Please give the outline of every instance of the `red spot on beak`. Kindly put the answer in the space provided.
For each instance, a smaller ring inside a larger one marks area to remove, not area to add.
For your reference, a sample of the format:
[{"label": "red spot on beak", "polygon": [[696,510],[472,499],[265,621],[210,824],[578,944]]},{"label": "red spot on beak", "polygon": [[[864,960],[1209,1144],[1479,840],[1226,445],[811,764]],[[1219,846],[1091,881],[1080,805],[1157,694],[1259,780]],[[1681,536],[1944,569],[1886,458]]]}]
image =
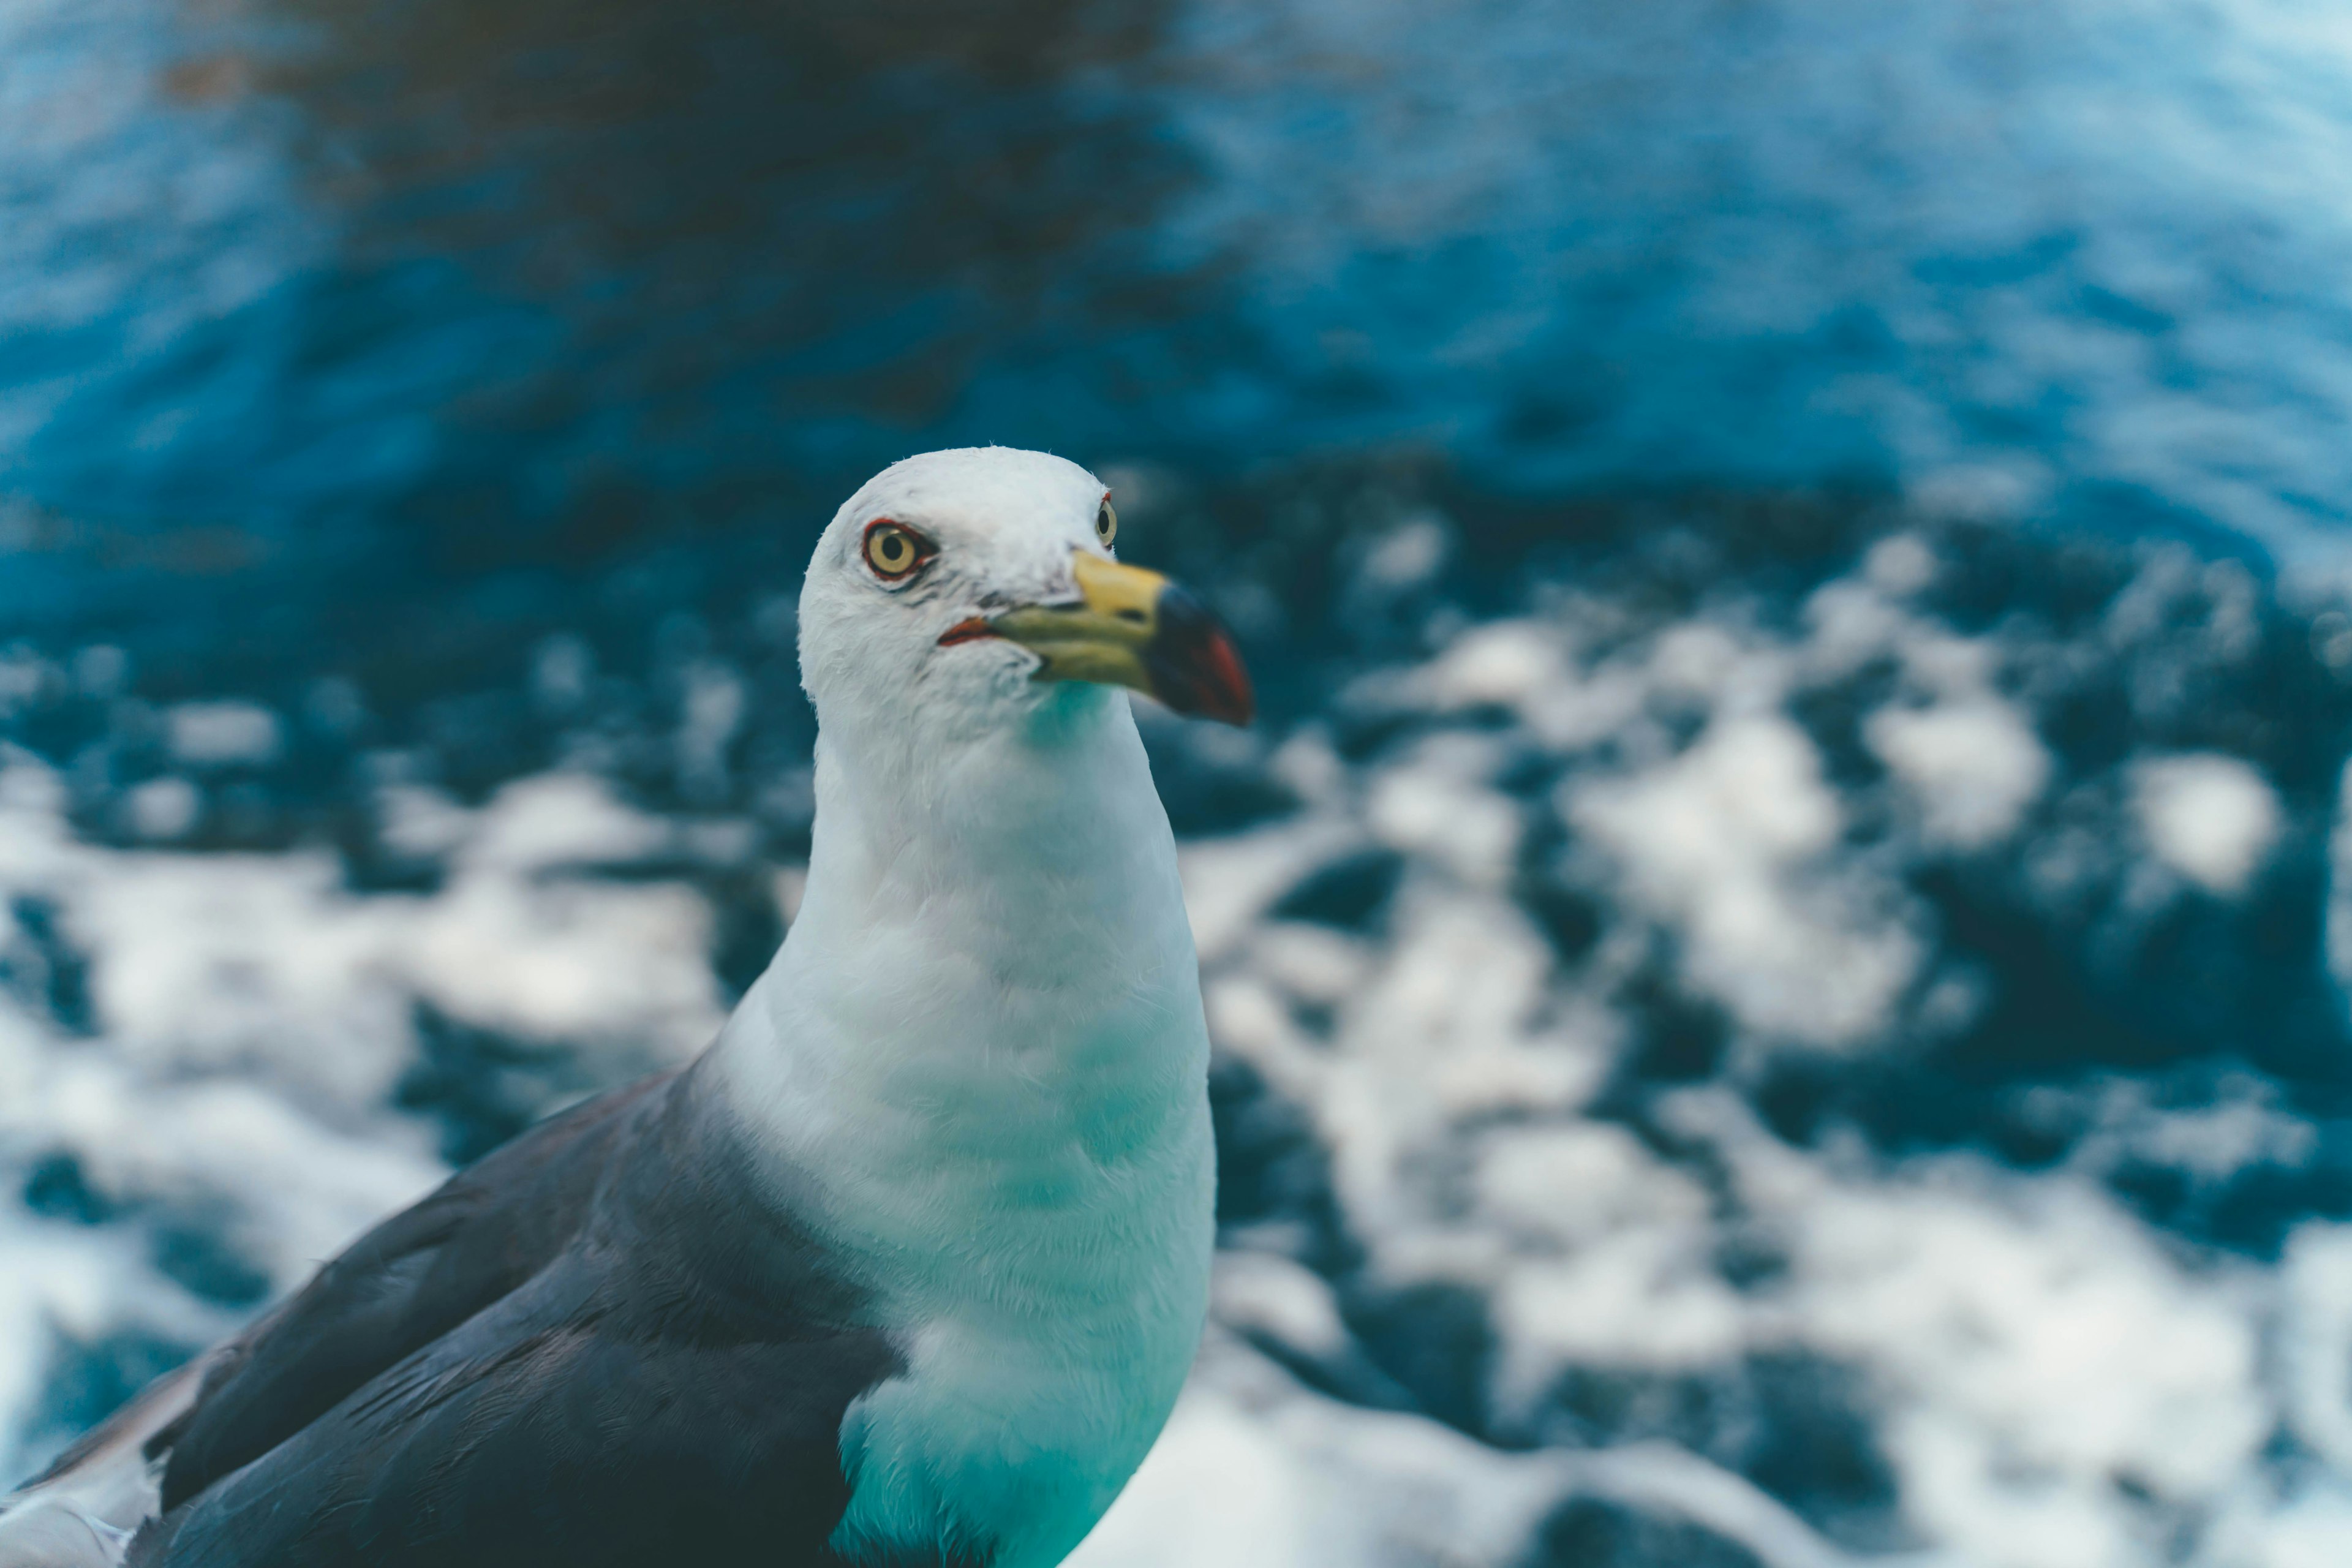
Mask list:
[{"label": "red spot on beak", "polygon": [[1251,683],[1228,632],[1210,611],[1183,588],[1171,584],[1158,600],[1158,632],[1142,655],[1152,683],[1152,694],[1176,711],[1239,726],[1247,725],[1254,716],[1255,701]]},{"label": "red spot on beak", "polygon": [[1204,653],[1204,663],[1209,670],[1215,700],[1202,710],[1206,716],[1237,726],[1246,726],[1255,718],[1255,696],[1250,679],[1234,647],[1227,637],[1221,635],[1214,638]]},{"label": "red spot on beak", "polygon": [[985,618],[975,616],[962,621],[952,626],[938,639],[939,646],[947,647],[1000,636]]}]

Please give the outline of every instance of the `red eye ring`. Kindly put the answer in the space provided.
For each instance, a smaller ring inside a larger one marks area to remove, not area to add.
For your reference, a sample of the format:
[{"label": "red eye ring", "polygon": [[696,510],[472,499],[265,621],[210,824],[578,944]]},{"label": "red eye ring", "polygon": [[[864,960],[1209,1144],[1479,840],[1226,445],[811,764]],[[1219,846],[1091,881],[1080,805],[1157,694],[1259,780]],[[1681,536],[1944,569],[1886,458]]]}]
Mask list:
[{"label": "red eye ring", "polygon": [[869,521],[863,532],[862,555],[870,570],[884,582],[899,582],[908,579],[937,555],[937,547],[921,532],[888,518]]}]

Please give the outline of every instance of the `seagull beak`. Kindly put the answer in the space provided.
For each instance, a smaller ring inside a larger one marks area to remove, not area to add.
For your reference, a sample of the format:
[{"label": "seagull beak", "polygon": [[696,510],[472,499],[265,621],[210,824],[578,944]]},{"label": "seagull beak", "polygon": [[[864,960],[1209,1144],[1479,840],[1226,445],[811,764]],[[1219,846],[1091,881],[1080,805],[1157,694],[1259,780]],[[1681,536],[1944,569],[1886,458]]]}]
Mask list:
[{"label": "seagull beak", "polygon": [[1251,683],[1225,628],[1192,594],[1163,575],[1079,551],[1073,553],[1073,574],[1081,597],[1076,602],[1021,606],[991,618],[964,621],[939,639],[945,645],[992,636],[1016,643],[1040,656],[1035,680],[1083,680],[1126,686],[1153,697],[1175,711],[1244,726],[1254,715]]}]

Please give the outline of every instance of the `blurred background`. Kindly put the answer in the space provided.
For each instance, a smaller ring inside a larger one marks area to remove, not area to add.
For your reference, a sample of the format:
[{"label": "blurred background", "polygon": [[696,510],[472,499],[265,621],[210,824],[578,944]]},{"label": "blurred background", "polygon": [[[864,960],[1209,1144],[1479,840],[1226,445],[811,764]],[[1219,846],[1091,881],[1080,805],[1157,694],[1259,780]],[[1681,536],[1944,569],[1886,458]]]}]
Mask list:
[{"label": "blurred background", "polygon": [[2340,1567],[2352,1554],[2352,24],[2322,0],[0,0],[0,1487],[437,1179],[551,1108],[699,1048],[790,922],[812,809],[793,611],[805,552],[843,495],[898,455],[978,441],[1057,450],[1115,484],[1127,555],[1205,586],[1247,647],[1267,716],[1246,735],[1143,715],[1184,856],[1215,1037],[1223,1243],[1211,1339],[1162,1448],[1079,1558],[1085,1568]]}]

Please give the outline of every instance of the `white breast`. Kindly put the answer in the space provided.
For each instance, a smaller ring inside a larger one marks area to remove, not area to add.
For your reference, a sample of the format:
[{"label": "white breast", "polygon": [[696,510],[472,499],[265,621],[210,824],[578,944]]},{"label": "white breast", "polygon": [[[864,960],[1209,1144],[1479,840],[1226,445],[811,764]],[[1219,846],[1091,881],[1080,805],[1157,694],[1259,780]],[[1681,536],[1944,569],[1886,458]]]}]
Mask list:
[{"label": "white breast", "polygon": [[[1205,1304],[1213,1174],[1203,1105],[1197,1131],[1141,1171],[1075,1179],[1064,1202],[971,1215],[973,1255],[948,1254],[937,1278],[908,1277],[891,1308],[914,1326],[905,1343],[908,1369],[855,1405],[843,1432],[843,1459],[855,1489],[835,1547],[991,1547],[992,1568],[1045,1568],[1062,1560],[1101,1516],[1159,1435],[1192,1363]],[[982,1268],[980,1251],[1022,1263]]]},{"label": "white breast", "polygon": [[1019,834],[929,833],[929,814],[880,812],[819,762],[819,835],[805,901],[778,961],[747,997],[715,1054],[726,1093],[792,1181],[791,1202],[875,1292],[877,1312],[898,1331],[907,1369],[853,1405],[842,1437],[853,1499],[834,1541],[845,1554],[986,1550],[992,1568],[1051,1568],[1090,1530],[1158,1436],[1188,1371],[1203,1316],[1213,1231],[1214,1161],[1206,1096],[1207,1037],[1171,839],[1123,704],[1095,766],[1051,771],[1052,788],[1076,773],[1066,803],[1038,798],[1045,784],[1025,780]]},{"label": "white breast", "polygon": [[818,1175],[813,1222],[877,1292],[876,1312],[900,1331],[907,1371],[856,1401],[843,1429],[843,1461],[854,1490],[835,1546],[924,1552],[987,1544],[993,1568],[1045,1568],[1062,1559],[1108,1506],[1158,1435],[1187,1373],[1203,1318],[1213,1229],[1214,1159],[1205,1093],[1206,1042],[1195,995],[1184,1009],[1130,997],[1084,1052],[1026,1050],[963,1032],[961,1060],[834,1079],[821,1097],[807,1084],[785,1092],[770,1073],[762,1099],[793,1121],[775,1131],[797,1170]]}]

